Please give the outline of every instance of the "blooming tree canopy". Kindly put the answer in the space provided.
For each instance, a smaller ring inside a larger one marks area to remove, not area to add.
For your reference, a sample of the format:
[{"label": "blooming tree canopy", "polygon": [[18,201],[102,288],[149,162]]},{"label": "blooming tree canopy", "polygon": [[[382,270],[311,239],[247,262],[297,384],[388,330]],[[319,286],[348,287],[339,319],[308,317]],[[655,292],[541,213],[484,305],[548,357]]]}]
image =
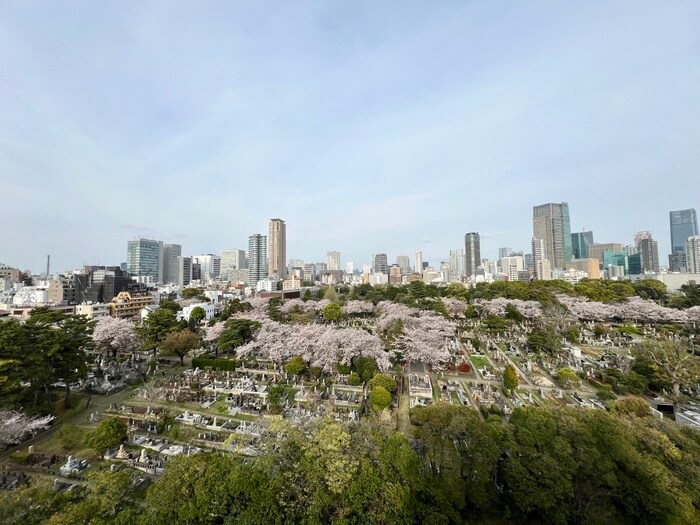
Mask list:
[{"label": "blooming tree canopy", "polygon": [[7,447],[9,445],[20,442],[27,436],[35,432],[46,428],[53,419],[53,416],[37,417],[30,417],[20,412],[14,411],[0,410],[0,449]]},{"label": "blooming tree canopy", "polygon": [[94,329],[92,337],[98,348],[108,349],[115,357],[118,352],[129,353],[138,350],[142,344],[142,340],[136,331],[133,323],[129,320],[121,318],[106,317],[99,320]]}]

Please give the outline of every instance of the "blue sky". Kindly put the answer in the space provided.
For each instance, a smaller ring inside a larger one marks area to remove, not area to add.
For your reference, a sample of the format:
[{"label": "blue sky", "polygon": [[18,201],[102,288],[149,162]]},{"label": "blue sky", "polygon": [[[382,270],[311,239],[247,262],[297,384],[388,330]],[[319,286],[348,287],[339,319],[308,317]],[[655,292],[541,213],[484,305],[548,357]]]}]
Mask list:
[{"label": "blue sky", "polygon": [[533,204],[569,201],[572,231],[593,230],[598,242],[631,242],[634,230],[651,230],[659,242],[662,265],[669,248],[668,210],[700,206],[700,2],[440,2],[144,2],[14,1],[0,2],[0,180],[4,214],[0,262],[41,271],[50,252],[55,270],[91,264],[117,264],[125,259],[127,241],[137,234],[182,244],[187,255],[246,247],[249,234],[266,233],[269,217],[287,221],[288,257],[323,262],[327,250],[341,250],[342,261],[368,262],[373,252],[387,252],[390,259],[422,249],[426,260],[437,263],[462,244],[465,231],[482,232],[482,256],[496,258],[499,245],[528,250]]}]

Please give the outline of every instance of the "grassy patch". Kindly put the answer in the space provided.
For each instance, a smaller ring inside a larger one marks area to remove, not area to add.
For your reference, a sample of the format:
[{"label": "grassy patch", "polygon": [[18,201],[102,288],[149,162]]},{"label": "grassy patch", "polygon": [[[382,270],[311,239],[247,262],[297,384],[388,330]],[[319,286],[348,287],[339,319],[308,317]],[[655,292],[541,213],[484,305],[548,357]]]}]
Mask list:
[{"label": "grassy patch", "polygon": [[491,366],[487,358],[480,356],[471,356],[470,359],[474,366],[480,370],[484,368],[491,368]]}]

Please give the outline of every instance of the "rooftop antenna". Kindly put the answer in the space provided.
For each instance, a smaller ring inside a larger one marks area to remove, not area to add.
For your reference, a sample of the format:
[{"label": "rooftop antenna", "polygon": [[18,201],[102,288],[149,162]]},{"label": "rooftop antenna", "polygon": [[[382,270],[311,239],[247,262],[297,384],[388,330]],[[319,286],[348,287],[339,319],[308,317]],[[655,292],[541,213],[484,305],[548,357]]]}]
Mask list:
[{"label": "rooftop antenna", "polygon": [[50,255],[47,255],[47,259],[46,274],[46,279],[48,282],[50,274],[50,272],[49,274],[50,268]]}]

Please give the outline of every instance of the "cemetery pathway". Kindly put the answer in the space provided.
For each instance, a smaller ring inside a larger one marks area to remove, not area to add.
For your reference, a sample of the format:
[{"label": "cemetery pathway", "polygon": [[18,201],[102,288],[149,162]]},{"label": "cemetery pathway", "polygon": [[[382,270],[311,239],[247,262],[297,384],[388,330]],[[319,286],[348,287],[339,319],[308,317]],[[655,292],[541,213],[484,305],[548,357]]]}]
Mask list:
[{"label": "cemetery pathway", "polygon": [[[412,425],[411,425],[409,412],[410,406],[410,399],[407,386],[403,391],[398,400],[397,421],[397,425],[398,429],[407,439],[412,440],[413,438]],[[403,380],[407,382],[406,378]]]}]

